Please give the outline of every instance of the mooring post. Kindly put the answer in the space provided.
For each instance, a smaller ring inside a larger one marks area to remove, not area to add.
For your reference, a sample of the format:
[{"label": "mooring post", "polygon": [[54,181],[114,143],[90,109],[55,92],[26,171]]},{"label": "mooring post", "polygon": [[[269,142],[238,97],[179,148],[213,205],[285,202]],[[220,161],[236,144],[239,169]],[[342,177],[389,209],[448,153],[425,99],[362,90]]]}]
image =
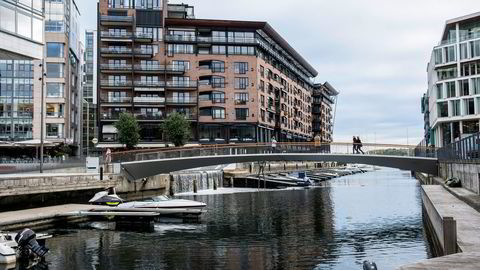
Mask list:
[{"label": "mooring post", "polygon": [[197,181],[195,178],[193,181],[193,192],[196,193],[197,193]]}]

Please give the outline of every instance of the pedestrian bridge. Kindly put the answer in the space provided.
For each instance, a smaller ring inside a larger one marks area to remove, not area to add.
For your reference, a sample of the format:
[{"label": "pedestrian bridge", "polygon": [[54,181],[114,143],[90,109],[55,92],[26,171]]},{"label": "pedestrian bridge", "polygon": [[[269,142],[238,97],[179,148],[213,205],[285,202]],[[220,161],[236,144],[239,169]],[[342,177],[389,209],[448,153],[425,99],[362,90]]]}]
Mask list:
[{"label": "pedestrian bridge", "polygon": [[197,146],[127,151],[112,153],[112,162],[121,164],[122,170],[131,181],[160,174],[183,170],[216,165],[266,161],[304,161],[333,162],[381,166],[426,173],[434,175],[438,175],[438,161],[435,149],[420,151],[417,146],[385,144],[363,144],[362,148],[365,154],[352,154],[353,147],[352,143],[334,143],[318,145],[311,143],[278,143],[274,149],[267,143],[257,143],[253,144],[238,144]]}]

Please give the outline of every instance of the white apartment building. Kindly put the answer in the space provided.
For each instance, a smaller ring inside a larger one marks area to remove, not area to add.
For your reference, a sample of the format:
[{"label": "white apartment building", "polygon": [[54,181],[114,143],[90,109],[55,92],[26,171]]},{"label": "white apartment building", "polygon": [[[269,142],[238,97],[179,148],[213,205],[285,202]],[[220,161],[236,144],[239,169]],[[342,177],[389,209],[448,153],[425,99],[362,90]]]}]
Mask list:
[{"label": "white apartment building", "polygon": [[427,119],[429,123],[426,127],[425,138],[428,144],[440,147],[475,133],[479,132],[480,110],[480,12],[453,19],[447,21],[439,45],[434,47],[428,69],[428,110],[423,111],[429,115]]}]

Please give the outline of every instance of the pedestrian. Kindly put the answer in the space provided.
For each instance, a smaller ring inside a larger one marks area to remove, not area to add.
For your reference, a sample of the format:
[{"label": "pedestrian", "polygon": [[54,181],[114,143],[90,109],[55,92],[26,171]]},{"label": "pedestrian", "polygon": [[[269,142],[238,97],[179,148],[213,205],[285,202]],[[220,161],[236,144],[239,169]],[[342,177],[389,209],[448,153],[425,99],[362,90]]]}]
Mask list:
[{"label": "pedestrian", "polygon": [[316,153],[321,152],[321,148],[322,144],[321,142],[321,138],[318,133],[314,138],[314,142],[315,150]]},{"label": "pedestrian", "polygon": [[276,153],[276,150],[277,142],[275,138],[275,137],[274,135],[271,139],[271,147],[272,153]]},{"label": "pedestrian", "polygon": [[357,139],[354,135],[353,138],[353,154],[357,154],[358,152],[358,146]]},{"label": "pedestrian", "polygon": [[360,153],[365,154],[363,150],[360,148],[363,146],[360,138],[357,136],[357,153],[358,153],[362,152]]},{"label": "pedestrian", "polygon": [[111,162],[111,152],[110,148],[107,148],[107,150],[105,156],[105,164],[110,164]]}]

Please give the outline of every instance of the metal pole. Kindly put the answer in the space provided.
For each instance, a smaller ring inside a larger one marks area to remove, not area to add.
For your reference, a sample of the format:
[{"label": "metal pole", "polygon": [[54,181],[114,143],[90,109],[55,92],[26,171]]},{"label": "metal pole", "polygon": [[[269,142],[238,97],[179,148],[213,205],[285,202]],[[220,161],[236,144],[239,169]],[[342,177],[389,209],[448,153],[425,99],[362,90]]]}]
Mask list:
[{"label": "metal pole", "polygon": [[40,173],[43,173],[43,167],[44,141],[44,80],[45,76],[44,69],[44,62],[43,60],[41,65],[42,69],[42,77],[40,78],[41,82],[41,121],[40,128],[41,132],[40,137]]},{"label": "metal pole", "polygon": [[86,148],[86,155],[88,158],[89,154],[89,144],[90,140],[89,135],[89,104],[87,101],[87,130],[86,134],[87,132]]}]

